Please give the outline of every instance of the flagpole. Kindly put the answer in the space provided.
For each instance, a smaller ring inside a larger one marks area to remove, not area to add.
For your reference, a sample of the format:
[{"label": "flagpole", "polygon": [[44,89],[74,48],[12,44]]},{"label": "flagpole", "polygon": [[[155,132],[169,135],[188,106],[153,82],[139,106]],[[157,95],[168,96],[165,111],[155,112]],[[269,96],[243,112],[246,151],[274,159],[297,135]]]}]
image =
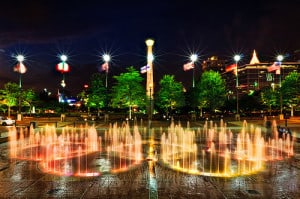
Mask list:
[{"label": "flagpole", "polygon": [[192,84],[193,89],[195,86],[194,73],[195,71],[193,67],[193,75],[192,79],[193,77],[192,82],[193,80]]},{"label": "flagpole", "polygon": [[278,54],[277,59],[279,63],[279,80],[280,96],[280,120],[283,120],[284,119],[283,112],[283,101],[282,97],[281,84],[281,70],[282,60],[284,59],[283,55],[279,55]]},{"label": "flagpole", "polygon": [[[107,89],[108,85],[108,79],[107,81],[108,77],[108,70],[106,70],[106,81],[105,86]],[[108,63],[107,62],[107,64],[108,64]]]},{"label": "flagpole", "polygon": [[192,84],[193,89],[195,86],[195,82],[194,77],[195,69],[194,65],[198,58],[198,55],[197,54],[193,54],[190,56],[190,59],[192,62],[193,69],[192,67],[193,71]]},{"label": "flagpole", "polygon": [[105,63],[104,62],[105,66],[105,70],[106,74],[105,85],[106,89],[108,86],[108,75],[109,63],[110,59],[111,59],[109,54],[104,54],[102,57]]},{"label": "flagpole", "polygon": [[16,58],[19,63],[18,62],[19,66],[18,68],[19,76],[19,89],[18,110],[17,120],[22,120],[21,108],[21,104],[22,98],[21,100],[22,94],[21,96],[22,92],[22,73],[26,71],[25,68],[22,68],[23,63],[22,63],[24,60],[25,59],[23,55],[17,55]]},{"label": "flagpole", "polygon": [[239,94],[238,89],[239,85],[238,74],[238,62],[240,59],[241,58],[240,55],[235,55],[234,58],[236,66],[236,120],[240,120],[239,109]]}]

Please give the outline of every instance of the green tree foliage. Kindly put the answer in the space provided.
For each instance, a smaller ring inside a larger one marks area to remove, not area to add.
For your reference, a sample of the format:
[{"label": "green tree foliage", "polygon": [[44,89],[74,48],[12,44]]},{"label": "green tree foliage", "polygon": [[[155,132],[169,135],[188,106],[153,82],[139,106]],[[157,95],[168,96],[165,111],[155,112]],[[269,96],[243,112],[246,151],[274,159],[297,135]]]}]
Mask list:
[{"label": "green tree foliage", "polygon": [[86,103],[86,107],[87,105],[88,109],[93,108],[97,109],[98,116],[99,116],[101,108],[105,107],[107,98],[107,92],[106,88],[104,84],[105,78],[103,75],[96,73],[92,75],[89,90],[88,88],[88,93]]},{"label": "green tree foliage", "polygon": [[144,88],[141,83],[142,83],[143,79],[140,75],[140,73],[131,66],[127,68],[127,72],[123,73],[122,73],[118,76],[114,76],[114,78],[117,82],[115,84],[112,88],[112,97],[111,101],[112,107],[117,108],[129,108],[129,117],[131,120],[131,116],[132,106],[136,106],[140,108],[145,106],[146,102],[146,93]]},{"label": "green tree foliage", "polygon": [[293,107],[299,105],[300,99],[300,74],[296,72],[292,72],[288,75],[287,75],[282,83],[281,90],[282,99],[284,104],[287,106],[291,107],[291,116],[293,116]]},{"label": "green tree foliage", "polygon": [[15,83],[14,83],[9,82],[4,85],[4,89],[0,90],[1,95],[1,104],[7,106],[8,110],[8,117],[10,117],[11,107],[15,106],[19,103],[18,102],[20,91],[19,85]]},{"label": "green tree foliage", "polygon": [[262,104],[268,107],[269,113],[271,116],[272,108],[273,107],[275,106],[278,105],[279,99],[278,101],[279,96],[277,91],[270,87],[266,87],[261,90],[261,95],[260,97]]},{"label": "green tree foliage", "polygon": [[29,106],[29,112],[31,113],[33,105],[34,105],[34,103],[38,101],[37,94],[31,89],[26,89],[28,90],[24,90],[22,93],[22,98],[24,107],[25,106]]},{"label": "green tree foliage", "polygon": [[160,81],[160,89],[157,95],[156,99],[156,103],[158,107],[167,113],[167,115],[173,110],[179,107],[183,107],[185,104],[185,99],[183,90],[183,86],[181,82],[176,82],[173,75],[164,75],[162,79]]},{"label": "green tree foliage", "polygon": [[198,95],[197,97],[198,101],[198,104],[200,108],[207,108],[214,113],[216,109],[222,107],[224,104],[226,99],[226,95],[225,82],[222,78],[220,74],[217,72],[211,70],[209,71],[205,71],[202,75],[200,81],[198,82],[197,83],[196,87]]}]

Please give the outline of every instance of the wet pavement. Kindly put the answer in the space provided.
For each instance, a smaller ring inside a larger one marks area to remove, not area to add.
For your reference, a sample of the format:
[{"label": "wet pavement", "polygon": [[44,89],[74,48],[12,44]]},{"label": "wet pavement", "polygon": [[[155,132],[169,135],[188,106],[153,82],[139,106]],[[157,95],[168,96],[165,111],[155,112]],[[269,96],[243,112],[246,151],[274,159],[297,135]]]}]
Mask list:
[{"label": "wet pavement", "polygon": [[[149,166],[146,161],[142,164],[129,171],[116,174],[105,174],[95,177],[65,177],[44,173],[40,171],[38,163],[33,161],[17,160],[9,160],[8,142],[2,142],[0,146],[0,198],[102,198],[135,199],[154,198],[150,195],[151,185],[149,173]],[[197,198],[209,198],[213,199],[222,198],[265,198],[269,199],[278,198],[291,198],[295,199],[300,198],[300,143],[296,142],[294,148],[295,152],[295,156],[291,158],[279,161],[267,163],[264,170],[252,175],[227,178],[193,175],[187,174],[172,170],[166,167],[161,163],[156,163],[154,167],[155,175],[154,177],[157,189],[157,198],[167,199],[176,198],[188,199]],[[300,123],[290,121],[289,125],[295,133],[299,133],[300,129]],[[263,121],[253,121],[248,122],[263,128]],[[228,126],[239,126],[242,122],[228,122]],[[195,122],[190,124],[196,126],[202,126],[201,122]],[[104,128],[108,125],[100,123],[98,127]]]}]

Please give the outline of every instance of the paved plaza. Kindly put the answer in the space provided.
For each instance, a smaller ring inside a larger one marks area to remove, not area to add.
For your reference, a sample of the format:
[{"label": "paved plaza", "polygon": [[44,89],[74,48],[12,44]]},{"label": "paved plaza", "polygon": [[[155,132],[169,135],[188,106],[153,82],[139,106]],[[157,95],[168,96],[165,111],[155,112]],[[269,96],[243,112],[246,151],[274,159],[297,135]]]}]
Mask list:
[{"label": "paved plaza", "polygon": [[[156,162],[153,168],[154,172],[154,176],[149,175],[149,165],[146,160],[141,164],[128,171],[114,174],[106,173],[96,177],[87,177],[59,176],[42,172],[38,162],[13,159],[9,159],[9,147],[8,142],[3,141],[0,145],[0,198],[100,198],[137,199],[156,198],[163,199],[180,198],[184,199],[199,198],[209,198],[213,199],[222,198],[265,198],[269,199],[274,198],[291,198],[295,199],[300,198],[300,144],[298,139],[294,146],[295,155],[291,158],[267,163],[263,171],[258,172],[254,174],[227,178],[186,174],[165,167],[162,162]],[[295,132],[300,133],[300,125],[298,121],[289,120],[288,126]],[[249,121],[249,123],[263,127],[264,122],[262,120]],[[243,122],[230,121],[227,126],[234,128]],[[109,124],[98,122],[97,128],[107,128]],[[201,126],[204,122],[191,122],[190,126]],[[9,127],[1,127],[3,132]],[[160,123],[156,123],[157,126],[166,124]],[[59,122],[58,126],[64,124]],[[2,139],[5,135],[2,132]]]}]

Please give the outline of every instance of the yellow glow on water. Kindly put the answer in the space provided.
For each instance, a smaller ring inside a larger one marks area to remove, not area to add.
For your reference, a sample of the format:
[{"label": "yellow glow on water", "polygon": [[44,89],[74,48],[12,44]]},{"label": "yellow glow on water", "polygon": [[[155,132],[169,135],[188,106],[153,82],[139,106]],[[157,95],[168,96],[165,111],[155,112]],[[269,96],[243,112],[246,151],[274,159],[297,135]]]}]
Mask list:
[{"label": "yellow glow on water", "polygon": [[[161,138],[161,153],[162,161],[171,168],[177,171],[191,174],[228,177],[243,175],[248,175],[262,171],[265,165],[268,161],[281,160],[289,156],[293,151],[293,144],[290,139],[284,139],[274,138],[269,142],[265,142],[265,141],[260,128],[254,128],[252,125],[248,127],[247,123],[245,121],[241,130],[236,137],[236,141],[232,141],[232,133],[224,127],[218,128],[211,124],[209,128],[207,124],[199,135],[203,142],[196,141],[195,132],[183,128],[179,125],[172,126],[167,133],[164,133]],[[202,153],[198,155],[197,151],[199,148],[203,148]]]}]

